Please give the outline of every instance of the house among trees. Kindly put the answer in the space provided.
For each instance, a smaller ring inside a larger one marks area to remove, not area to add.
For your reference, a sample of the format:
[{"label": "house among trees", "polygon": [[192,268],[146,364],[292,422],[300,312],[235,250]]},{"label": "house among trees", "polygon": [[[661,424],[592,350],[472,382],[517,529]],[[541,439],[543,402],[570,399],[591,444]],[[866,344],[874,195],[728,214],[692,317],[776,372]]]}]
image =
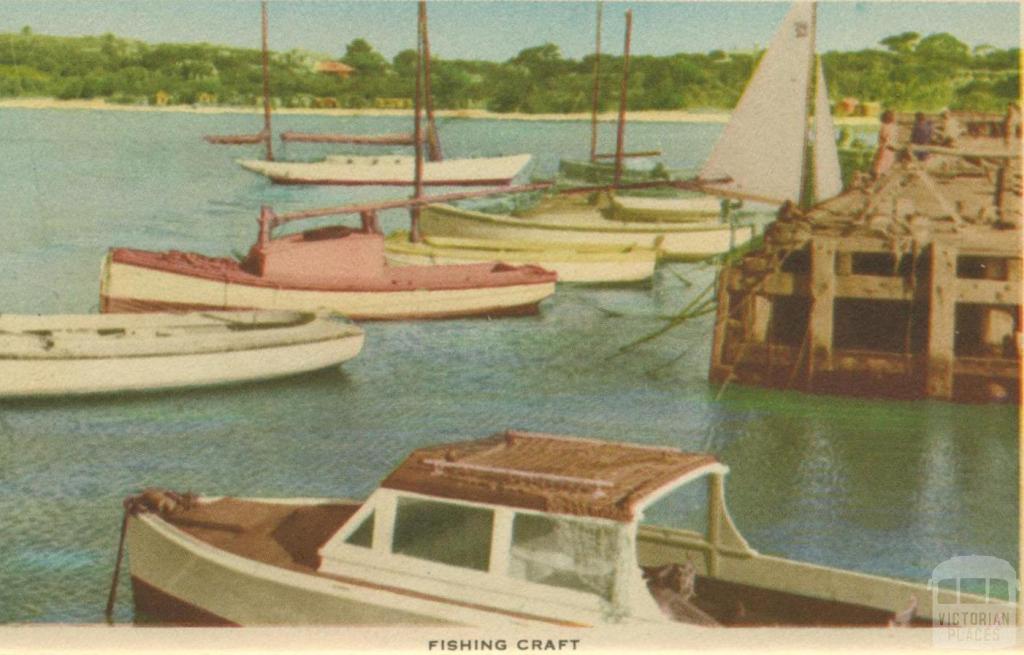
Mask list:
[{"label": "house among trees", "polygon": [[344,63],[327,60],[317,62],[314,69],[316,72],[334,75],[343,80],[348,79],[355,70],[354,68]]},{"label": "house among trees", "polygon": [[857,111],[860,104],[859,99],[852,97],[846,97],[835,104],[834,113],[837,116],[853,116]]},{"label": "house among trees", "polygon": [[157,106],[165,106],[169,104],[171,98],[170,94],[163,90],[158,90],[154,95],[153,100],[153,104]]}]

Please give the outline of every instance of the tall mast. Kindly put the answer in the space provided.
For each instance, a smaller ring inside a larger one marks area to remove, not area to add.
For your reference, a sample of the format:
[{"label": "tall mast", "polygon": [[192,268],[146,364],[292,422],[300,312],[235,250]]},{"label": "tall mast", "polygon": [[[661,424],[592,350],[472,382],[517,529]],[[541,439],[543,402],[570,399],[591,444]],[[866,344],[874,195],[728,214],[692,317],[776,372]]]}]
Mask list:
[{"label": "tall mast", "polygon": [[432,90],[431,57],[429,41],[429,31],[427,21],[425,1],[423,7],[422,32],[424,79],[424,90],[425,108],[428,127],[427,135],[430,161],[440,161],[443,157],[434,116],[434,108]]},{"label": "tall mast", "polygon": [[266,160],[273,161],[271,121],[271,108],[269,74],[268,24],[267,1],[263,0],[261,4],[262,34],[262,65],[264,120],[264,138],[266,153]]},{"label": "tall mast", "polygon": [[[418,200],[423,196],[423,144],[421,120],[421,105],[423,93],[422,87],[424,67],[424,44],[426,13],[426,0],[420,0],[418,7],[417,34],[417,51],[416,76],[414,94],[414,150],[415,154],[414,177],[414,198]],[[415,243],[420,241],[419,223],[420,211],[419,204],[410,208],[410,240]]]},{"label": "tall mast", "polygon": [[810,127],[808,119],[814,115],[814,103],[816,96],[817,77],[816,72],[816,20],[817,2],[813,1],[811,5],[811,14],[809,31],[810,45],[808,67],[808,83],[806,87],[805,112],[802,149],[799,206],[803,209],[809,209],[814,200],[813,181],[810,176],[813,163],[813,155],[811,151],[813,145]]},{"label": "tall mast", "polygon": [[602,16],[603,3],[599,0],[597,7],[595,50],[593,81],[591,125],[590,162],[597,162],[597,137],[600,85],[600,68]]},{"label": "tall mast", "polygon": [[619,186],[621,179],[623,166],[624,146],[625,118],[627,103],[628,76],[629,72],[631,31],[632,25],[632,11],[628,9],[625,15],[626,21],[622,77],[621,84],[619,113],[618,118],[614,176],[614,185]]}]

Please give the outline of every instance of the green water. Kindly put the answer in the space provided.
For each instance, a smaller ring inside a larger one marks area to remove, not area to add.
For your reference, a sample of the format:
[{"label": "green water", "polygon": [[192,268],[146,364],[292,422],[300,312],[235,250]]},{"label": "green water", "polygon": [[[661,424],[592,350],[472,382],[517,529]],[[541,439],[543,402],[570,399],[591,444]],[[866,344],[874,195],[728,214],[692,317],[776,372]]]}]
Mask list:
[{"label": "green water", "polygon": [[[860,400],[731,387],[719,399],[705,379],[710,346],[710,314],[626,355],[615,356],[621,346],[663,325],[657,316],[674,313],[711,280],[712,269],[680,264],[662,271],[652,289],[560,289],[535,318],[366,325],[366,350],[342,369],[294,380],[208,391],[96,400],[0,404],[0,622],[100,622],[119,531],[121,499],[147,485],[208,493],[274,496],[364,496],[412,447],[487,434],[510,427],[596,436],[711,451],[733,469],[726,491],[739,530],[762,552],[924,582],[935,565],[953,555],[988,554],[1017,564],[1017,408]],[[398,195],[395,190],[275,187],[233,165],[232,158],[257,154],[256,149],[207,146],[201,134],[255,131],[256,116],[1,110],[6,156],[0,159],[3,225],[1,310],[19,313],[96,311],[100,259],[110,245],[193,250],[218,256],[246,250],[254,238],[259,205],[293,209]],[[450,121],[441,126],[449,155],[532,152],[538,161],[529,175],[553,174],[560,156],[585,157],[589,142],[587,124]],[[706,156],[721,126],[638,124],[629,126],[630,149],[663,148],[669,168],[693,168]],[[277,121],[281,129],[400,131],[405,121],[287,116]],[[130,588],[121,585],[117,620],[131,621]],[[308,146],[290,148],[289,156],[311,158],[321,150]],[[402,227],[402,214],[384,216],[385,228]]]}]

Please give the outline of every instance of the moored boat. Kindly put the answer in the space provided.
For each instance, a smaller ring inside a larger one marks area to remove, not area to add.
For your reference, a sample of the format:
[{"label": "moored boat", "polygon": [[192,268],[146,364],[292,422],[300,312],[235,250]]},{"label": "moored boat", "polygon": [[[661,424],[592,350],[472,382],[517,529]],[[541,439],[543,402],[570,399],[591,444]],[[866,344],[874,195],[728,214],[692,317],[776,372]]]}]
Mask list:
[{"label": "moored boat", "polygon": [[386,258],[391,265],[430,265],[472,262],[500,262],[519,265],[534,265],[557,273],[559,283],[598,284],[624,284],[644,282],[652,279],[657,259],[655,250],[633,246],[619,247],[558,246],[547,243],[435,237],[427,237],[418,242],[410,241],[407,233],[399,231],[389,236],[386,241]]},{"label": "moored boat", "polygon": [[425,140],[429,146],[429,161],[419,167],[415,157],[389,154],[373,155],[334,155],[312,162],[274,160],[272,142],[267,8],[265,0],[262,4],[262,63],[264,126],[260,133],[252,135],[206,136],[206,141],[226,145],[242,145],[263,142],[265,146],[265,160],[243,159],[237,162],[245,169],[267,177],[275,184],[303,185],[388,186],[433,185],[456,186],[508,186],[532,158],[529,154],[505,156],[445,159],[434,117],[430,67],[431,62],[425,5],[420,6],[417,28],[417,75],[415,101],[417,123],[421,99],[425,101],[429,128],[426,136],[421,133],[418,126],[413,134],[323,134],[288,131],[281,134],[282,141],[304,143],[330,143],[369,146],[413,146],[419,149]]},{"label": "moored boat", "polygon": [[535,314],[540,301],[554,293],[556,274],[534,266],[513,266],[498,263],[425,266],[388,266],[384,252],[384,238],[379,229],[374,211],[362,211],[361,227],[328,226],[279,237],[271,235],[274,228],[288,221],[352,211],[348,207],[277,216],[266,207],[261,214],[259,238],[244,260],[209,257],[194,253],[146,251],[128,248],[112,248],[103,262],[101,277],[101,312],[184,311],[202,309],[246,309],[331,310],[354,319],[414,319]]},{"label": "moored boat", "polygon": [[754,223],[724,223],[719,220],[698,222],[659,223],[644,221],[623,221],[604,217],[607,212],[585,199],[567,199],[556,203],[544,203],[535,210],[523,216],[492,214],[441,204],[424,207],[419,221],[426,238],[452,238],[547,243],[549,248],[571,248],[583,246],[654,249],[661,260],[698,260],[722,254],[749,243],[758,231]]},{"label": "moored boat", "polygon": [[[318,162],[239,160],[241,167],[265,176],[277,184],[361,186],[359,185],[409,186],[415,183],[415,157],[404,155],[379,155],[373,156],[337,155]],[[423,184],[431,186],[501,186],[510,184],[532,157],[527,154],[509,156],[454,159],[423,162]]]},{"label": "moored boat", "polygon": [[0,315],[0,397],[40,397],[119,393],[197,387],[271,379],[333,367],[358,355],[365,339],[361,328],[338,319],[297,312],[252,311],[178,314],[114,315]]},{"label": "moored boat", "polygon": [[188,625],[370,625],[565,626],[689,624],[704,626],[853,626],[930,625],[941,603],[956,602],[957,591],[764,555],[751,548],[738,531],[725,504],[724,481],[728,468],[710,455],[659,447],[509,430],[488,438],[419,448],[389,475],[365,501],[312,499],[255,499],[197,496],[152,490],[126,500],[125,531],[136,619]]}]

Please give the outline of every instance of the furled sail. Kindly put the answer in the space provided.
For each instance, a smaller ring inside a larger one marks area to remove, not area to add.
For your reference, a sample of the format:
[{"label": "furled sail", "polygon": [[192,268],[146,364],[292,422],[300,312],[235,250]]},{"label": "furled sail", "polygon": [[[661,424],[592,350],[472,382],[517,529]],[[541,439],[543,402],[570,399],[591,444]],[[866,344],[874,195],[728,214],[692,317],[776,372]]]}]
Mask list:
[{"label": "furled sail", "polygon": [[814,202],[820,202],[831,198],[842,192],[842,181],[834,128],[822,66],[819,59],[816,72],[816,94],[814,114],[815,128],[814,151]]},{"label": "furled sail", "polygon": [[731,119],[699,175],[701,179],[712,181],[728,179],[728,182],[710,182],[705,188],[708,192],[776,203],[799,200],[805,155],[805,145],[814,43],[814,9],[813,2],[794,2],[764,54],[733,113]]}]

